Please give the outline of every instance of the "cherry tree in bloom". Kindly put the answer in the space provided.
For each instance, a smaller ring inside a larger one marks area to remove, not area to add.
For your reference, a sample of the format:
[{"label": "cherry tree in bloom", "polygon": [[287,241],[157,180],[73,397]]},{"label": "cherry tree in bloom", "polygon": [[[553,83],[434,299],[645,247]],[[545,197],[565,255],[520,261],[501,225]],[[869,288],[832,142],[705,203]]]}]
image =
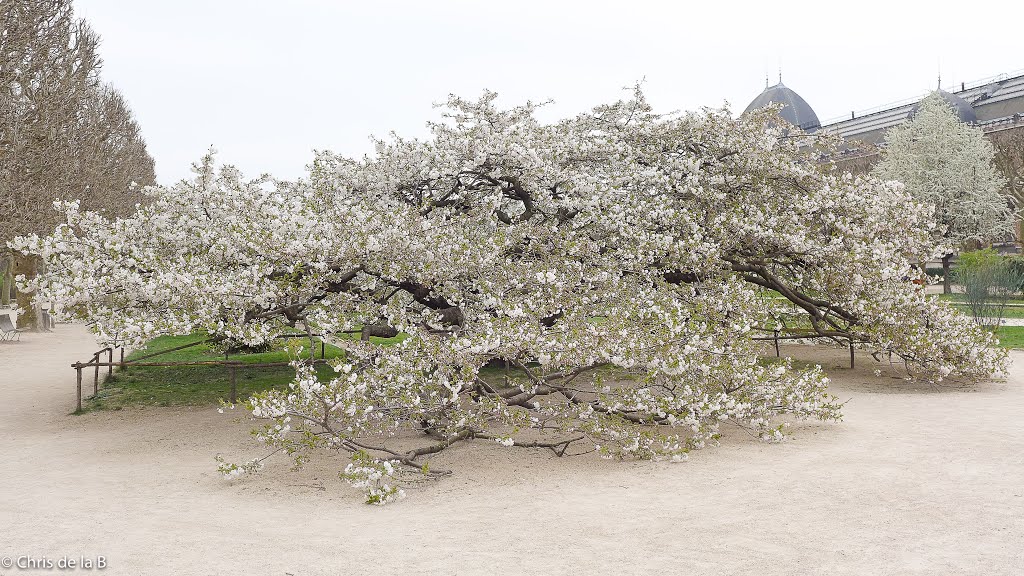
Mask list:
[{"label": "cherry tree in bloom", "polygon": [[[1005,357],[988,334],[908,281],[912,263],[933,254],[931,207],[916,203],[900,184],[823,172],[800,139],[781,130],[774,110],[755,112],[736,121],[726,110],[667,116],[655,115],[638,91],[634,97],[549,126],[536,121],[534,104],[502,111],[489,92],[475,102],[452,97],[428,140],[380,140],[373,156],[358,160],[320,152],[302,181],[246,180],[233,167],[216,168],[211,155],[198,164],[194,181],[148,190],[153,199],[133,217],[111,221],[65,202],[66,223],[48,237],[22,237],[14,247],[46,258],[48,273],[32,282],[40,297],[59,302],[65,313],[87,320],[103,341],[138,343],[158,335],[202,332],[255,346],[296,327],[311,334],[408,335],[401,343],[386,347],[369,340],[334,339],[346,351],[329,380],[301,362],[289,390],[258,393],[248,402],[255,418],[266,420],[257,437],[299,459],[310,449],[329,448],[352,454],[343,475],[377,504],[399,498],[402,482],[448,473],[429,464],[428,457],[467,440],[494,441],[498,446],[548,448],[560,456],[595,451],[606,457],[684,459],[689,451],[716,440],[723,425],[738,426],[769,442],[784,438],[781,417],[839,419],[839,407],[820,368],[761,360],[758,338],[772,332],[780,314],[798,312],[805,337],[854,343],[876,354],[891,354],[919,378],[985,378],[1004,368]],[[243,464],[221,463],[228,476],[259,470],[263,457]]]}]

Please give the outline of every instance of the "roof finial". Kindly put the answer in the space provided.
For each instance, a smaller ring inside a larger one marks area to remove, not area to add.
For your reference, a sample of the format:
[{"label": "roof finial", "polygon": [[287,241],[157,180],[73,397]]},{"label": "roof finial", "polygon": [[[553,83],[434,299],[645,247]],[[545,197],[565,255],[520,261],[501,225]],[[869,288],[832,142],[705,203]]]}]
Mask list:
[{"label": "roof finial", "polygon": [[780,65],[778,74],[779,82],[780,86],[782,83],[782,72],[781,65]]},{"label": "roof finial", "polygon": [[769,86],[769,76],[766,72],[765,81],[765,88],[766,90]]},{"label": "roof finial", "polygon": [[938,75],[938,90],[942,91],[941,90],[941,71]]}]

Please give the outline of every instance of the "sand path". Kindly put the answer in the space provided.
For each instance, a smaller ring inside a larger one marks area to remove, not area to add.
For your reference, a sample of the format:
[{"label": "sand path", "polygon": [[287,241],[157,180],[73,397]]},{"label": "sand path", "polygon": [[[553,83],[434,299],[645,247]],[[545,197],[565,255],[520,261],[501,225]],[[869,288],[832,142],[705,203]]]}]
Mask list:
[{"label": "sand path", "polygon": [[[558,460],[546,453],[504,449],[487,443],[466,445],[438,458],[438,464],[456,469],[455,476],[411,491],[407,500],[385,508],[367,506],[334,475],[340,462],[325,458],[294,474],[281,461],[271,463],[263,475],[231,484],[214,471],[214,454],[237,458],[260,454],[248,438],[249,423],[210,409],[140,409],[72,416],[75,360],[85,360],[96,347],[80,327],[60,325],[55,334],[25,336],[23,342],[0,347],[0,557],[106,557],[106,574],[144,575],[241,574],[265,575],[366,574],[857,574],[1021,574],[1024,568],[1024,354],[1018,353],[1008,382],[985,383],[967,390],[932,389],[874,375],[866,357],[856,370],[840,369],[844,352],[828,353],[823,361],[835,379],[834,391],[848,401],[844,423],[797,425],[793,441],[769,446],[730,432],[722,446],[695,453],[686,464],[615,462],[586,457]],[[33,573],[0,568],[0,575]]]}]

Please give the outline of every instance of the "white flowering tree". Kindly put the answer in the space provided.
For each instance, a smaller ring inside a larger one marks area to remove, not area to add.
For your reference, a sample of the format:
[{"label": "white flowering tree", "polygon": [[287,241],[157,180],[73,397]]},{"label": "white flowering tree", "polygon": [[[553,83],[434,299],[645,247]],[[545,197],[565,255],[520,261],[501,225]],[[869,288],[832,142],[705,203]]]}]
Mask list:
[{"label": "white flowering tree", "polygon": [[949,247],[942,255],[945,293],[950,293],[950,260],[954,252],[970,243],[983,244],[1013,236],[1013,218],[1010,197],[1005,192],[1006,180],[995,166],[996,151],[981,129],[962,123],[945,100],[936,92],[923,99],[913,119],[887,132],[881,161],[874,167],[872,174],[880,179],[900,181],[917,201],[934,207],[935,233]]},{"label": "white flowering tree", "polygon": [[[447,473],[430,465],[427,458],[463,441],[488,440],[507,447],[545,448],[562,455],[596,451],[608,457],[685,459],[687,452],[717,439],[721,425],[737,426],[769,441],[783,438],[782,416],[837,420],[840,409],[821,370],[762,360],[759,338],[775,329],[780,307],[801,314],[801,336],[849,342],[900,358],[918,376],[988,377],[1006,362],[985,331],[908,283],[912,261],[932,255],[930,214],[899,185],[823,174],[792,138],[782,136],[771,110],[735,120],[724,110],[661,118],[637,95],[552,126],[537,122],[533,104],[501,111],[489,93],[476,102],[453,98],[430,139],[379,141],[375,155],[358,161],[321,152],[303,181],[246,180],[232,167],[216,168],[211,156],[196,166],[196,180],[149,191],[153,199],[133,217],[111,221],[63,203],[67,222],[48,237],[22,237],[14,247],[46,258],[48,271],[32,287],[90,325],[102,340],[140,342],[157,335],[197,332],[256,345],[295,327],[328,337],[345,332],[409,336],[398,345],[377,345],[371,339],[335,340],[346,352],[326,382],[301,362],[290,389],[257,394],[249,401],[254,417],[268,421],[258,438],[299,459],[309,449],[332,448],[353,455],[344,475],[378,504],[401,496],[400,482]],[[221,463],[228,476],[251,472],[263,464],[260,458],[244,464]]]}]

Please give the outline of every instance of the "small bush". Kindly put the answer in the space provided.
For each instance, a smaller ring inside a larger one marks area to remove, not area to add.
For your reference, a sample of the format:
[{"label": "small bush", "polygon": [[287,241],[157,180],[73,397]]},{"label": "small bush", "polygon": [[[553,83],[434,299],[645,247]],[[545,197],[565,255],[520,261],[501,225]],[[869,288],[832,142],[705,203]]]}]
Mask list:
[{"label": "small bush", "polygon": [[1006,304],[1013,296],[1019,292],[1024,281],[1024,271],[1009,259],[1001,256],[992,248],[961,253],[958,266],[954,274],[958,283],[964,287],[964,299],[977,323],[982,325],[997,326],[1001,324]]},{"label": "small bush", "polygon": [[992,266],[998,266],[1003,264],[1003,259],[994,248],[986,248],[984,249],[961,252],[958,257],[957,273],[959,274],[961,270],[976,270]]},{"label": "small bush", "polygon": [[[1024,255],[1013,255],[1009,256],[1005,256],[1004,261],[1006,264],[1014,273],[1019,275],[1024,279]],[[1018,291],[1022,290],[1019,286]]]}]

